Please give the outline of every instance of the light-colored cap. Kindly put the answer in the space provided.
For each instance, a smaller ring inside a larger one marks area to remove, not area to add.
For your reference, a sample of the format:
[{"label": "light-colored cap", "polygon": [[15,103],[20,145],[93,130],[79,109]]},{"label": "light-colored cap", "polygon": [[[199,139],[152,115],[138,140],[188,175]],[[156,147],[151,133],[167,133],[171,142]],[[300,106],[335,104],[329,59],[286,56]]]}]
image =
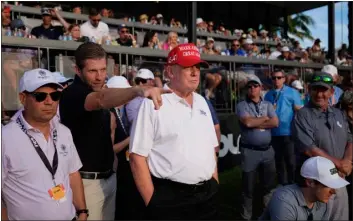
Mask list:
[{"label": "light-colored cap", "polygon": [[245,44],[253,44],[253,40],[249,38],[248,37],[245,41]]},{"label": "light-colored cap", "polygon": [[138,71],[136,75],[136,77],[148,80],[149,79],[154,79],[154,75],[150,70],[146,69],[142,69],[138,70]]},{"label": "light-colored cap", "polygon": [[281,51],[284,52],[289,52],[290,50],[287,46],[283,46],[285,47],[282,47]]},{"label": "light-colored cap", "polygon": [[207,40],[208,43],[210,41],[215,42],[215,41],[212,37],[208,37]]},{"label": "light-colored cap", "polygon": [[250,82],[254,82],[260,85],[262,85],[262,83],[260,79],[254,74],[248,74],[247,78],[247,82],[250,83]]},{"label": "light-colored cap", "polygon": [[235,28],[234,33],[240,33],[242,32],[238,29],[236,29]]},{"label": "light-colored cap", "polygon": [[260,34],[265,33],[267,34],[269,32],[267,30],[263,29],[260,31]]},{"label": "light-colored cap", "polygon": [[338,75],[338,71],[336,67],[334,65],[328,64],[330,65],[325,65],[322,69],[321,71],[331,75],[333,77],[337,75]]},{"label": "light-colored cap", "polygon": [[158,19],[163,18],[163,15],[161,14],[157,14],[156,17]]},{"label": "light-colored cap", "polygon": [[125,77],[121,76],[114,76],[112,77],[108,80],[106,84],[108,88],[130,88],[131,86]]},{"label": "light-colored cap", "polygon": [[300,90],[304,89],[303,85],[302,85],[301,81],[297,80],[293,81],[291,85],[292,87]]},{"label": "light-colored cap", "polygon": [[347,181],[339,176],[338,171],[333,162],[328,159],[323,157],[318,156],[316,157],[312,157],[306,160],[302,165],[300,173],[302,177],[315,180],[326,186],[330,188],[337,189],[344,187],[350,183]]},{"label": "light-colored cap", "polygon": [[203,19],[201,18],[197,18],[196,20],[196,24],[200,24],[203,23]]},{"label": "light-colored cap", "polygon": [[70,81],[74,80],[71,78],[67,78],[60,72],[52,72],[52,73],[58,82],[58,83],[62,84],[60,83],[65,83],[69,81]]},{"label": "light-colored cap", "polygon": [[50,84],[54,84],[58,86],[60,88],[62,88],[62,85],[60,84],[59,83],[51,72],[45,69],[35,69],[27,71],[26,71],[20,80],[19,84],[19,88],[20,92],[25,92],[23,91],[32,92],[45,85]]}]

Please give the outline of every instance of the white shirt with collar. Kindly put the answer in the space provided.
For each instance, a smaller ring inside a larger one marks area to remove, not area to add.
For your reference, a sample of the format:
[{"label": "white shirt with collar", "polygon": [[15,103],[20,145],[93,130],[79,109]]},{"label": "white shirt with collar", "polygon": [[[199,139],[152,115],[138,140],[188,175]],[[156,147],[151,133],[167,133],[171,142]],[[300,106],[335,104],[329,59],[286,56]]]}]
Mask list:
[{"label": "white shirt with collar", "polygon": [[155,110],[153,102],[146,98],[142,103],[137,117],[133,123],[130,139],[131,139],[129,151],[147,158],[150,171],[153,176],[187,184],[194,184],[211,179],[213,173],[216,167],[215,152],[215,148],[218,144],[210,110],[204,98],[197,93],[193,93],[193,103],[192,107],[182,98],[173,93],[161,95],[163,104],[159,110]]},{"label": "white shirt with collar", "polygon": [[82,36],[86,36],[90,38],[93,37],[98,40],[102,39],[104,36],[108,36],[109,34],[109,29],[107,24],[101,21],[99,23],[97,27],[92,26],[91,22],[88,20],[80,26],[81,37]]},{"label": "white shirt with collar", "polygon": [[49,195],[48,190],[54,187],[52,176],[42,161],[29,138],[20,128],[15,119],[2,128],[2,198],[6,205],[9,220],[71,220],[75,215],[75,208],[73,204],[73,194],[70,186],[69,175],[79,170],[83,166],[77,152],[70,130],[56,120],[51,120],[50,124],[51,130],[51,135],[48,142],[40,131],[34,128],[26,122],[22,113],[17,116],[19,116],[28,132],[37,142],[51,164],[52,163],[55,150],[53,145],[52,134],[53,130],[57,129],[57,139],[58,167],[55,176],[56,185],[63,184],[65,189],[66,201],[62,202],[54,201]]}]

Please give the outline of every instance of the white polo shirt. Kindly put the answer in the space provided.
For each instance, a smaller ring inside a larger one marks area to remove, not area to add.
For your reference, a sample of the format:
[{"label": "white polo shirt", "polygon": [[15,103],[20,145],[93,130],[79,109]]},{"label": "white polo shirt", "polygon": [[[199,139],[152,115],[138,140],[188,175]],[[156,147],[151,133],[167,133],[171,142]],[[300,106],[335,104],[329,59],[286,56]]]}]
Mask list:
[{"label": "white polo shirt", "polygon": [[[63,184],[65,189],[66,201],[58,203],[49,196],[48,190],[54,187],[51,174],[45,166],[28,137],[14,120],[2,128],[2,198],[6,205],[9,220],[70,220],[75,217],[75,209],[73,203],[73,194],[70,187],[69,174],[76,172],[82,167],[82,164],[75,147],[71,133],[69,129],[55,120],[51,120],[51,137],[54,127],[57,131],[57,139],[58,167],[55,176],[55,180],[56,184]],[[42,133],[31,126],[25,121],[21,113],[19,116],[28,132],[36,140],[51,164],[55,153],[52,137],[47,141]]]},{"label": "white polo shirt", "polygon": [[107,24],[101,21],[99,23],[97,27],[92,26],[91,22],[89,21],[87,21],[81,25],[80,28],[81,36],[86,36],[90,38],[93,37],[98,40],[105,36],[108,36],[109,34],[109,29]]},{"label": "white polo shirt", "polygon": [[195,184],[210,179],[216,167],[215,152],[215,148],[218,143],[210,111],[205,99],[197,93],[193,93],[193,105],[192,107],[182,98],[173,93],[162,95],[163,104],[159,110],[155,110],[153,102],[146,98],[142,103],[137,118],[134,120],[130,137],[130,146],[129,151],[147,158],[150,171],[153,176],[187,184]]}]

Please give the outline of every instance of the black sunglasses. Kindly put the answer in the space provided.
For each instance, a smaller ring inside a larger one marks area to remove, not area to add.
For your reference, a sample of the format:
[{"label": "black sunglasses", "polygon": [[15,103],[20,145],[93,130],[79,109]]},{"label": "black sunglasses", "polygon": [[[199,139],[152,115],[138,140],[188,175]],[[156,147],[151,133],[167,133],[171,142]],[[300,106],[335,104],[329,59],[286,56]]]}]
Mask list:
[{"label": "black sunglasses", "polygon": [[232,44],[232,46],[239,47],[241,45],[237,44]]},{"label": "black sunglasses", "polygon": [[277,80],[275,79],[279,80],[285,77],[283,76],[274,76],[270,78],[273,80]]},{"label": "black sunglasses", "polygon": [[56,91],[51,93],[39,92],[28,92],[26,93],[34,97],[37,102],[42,102],[47,98],[48,94],[54,102],[59,101],[59,100],[61,96],[61,92],[60,91]]},{"label": "black sunglasses", "polygon": [[249,88],[247,89],[257,88],[261,85],[256,84],[252,84],[247,86]]}]

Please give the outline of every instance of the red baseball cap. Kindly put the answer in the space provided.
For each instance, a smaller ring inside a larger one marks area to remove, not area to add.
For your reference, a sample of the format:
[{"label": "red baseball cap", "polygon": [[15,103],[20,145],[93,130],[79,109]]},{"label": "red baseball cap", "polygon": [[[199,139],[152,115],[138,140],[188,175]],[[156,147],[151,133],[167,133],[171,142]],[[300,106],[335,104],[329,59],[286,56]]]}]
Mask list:
[{"label": "red baseball cap", "polygon": [[11,11],[11,10],[10,6],[4,6],[2,10],[3,12],[7,12],[10,13]]},{"label": "red baseball cap", "polygon": [[192,43],[188,43],[186,44],[180,44],[170,51],[168,55],[167,61],[167,65],[175,65],[175,64],[179,65],[183,67],[190,67],[195,65],[198,64],[202,65],[204,67],[208,67],[209,65],[208,63],[202,60],[201,59],[200,53],[197,47]]}]

